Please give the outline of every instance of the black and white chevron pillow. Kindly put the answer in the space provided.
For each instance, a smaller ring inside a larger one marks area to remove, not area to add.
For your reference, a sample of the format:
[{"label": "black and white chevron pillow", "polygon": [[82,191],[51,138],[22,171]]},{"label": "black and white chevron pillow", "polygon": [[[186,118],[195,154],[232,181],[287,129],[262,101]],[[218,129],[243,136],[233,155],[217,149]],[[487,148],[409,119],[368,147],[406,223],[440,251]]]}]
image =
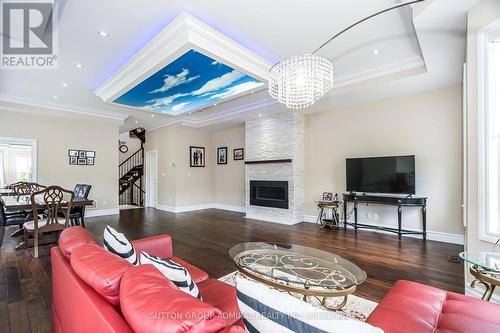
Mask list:
[{"label": "black and white chevron pillow", "polygon": [[198,288],[186,268],[179,264],[171,260],[164,258],[160,258],[149,254],[145,252],[141,252],[140,257],[140,265],[151,264],[155,266],[164,276],[175,284],[180,290],[193,296],[202,301],[202,298]]},{"label": "black and white chevron pillow", "polygon": [[103,243],[105,248],[109,251],[121,257],[134,265],[138,265],[137,255],[133,246],[122,233],[117,232],[117,231],[108,225],[104,229],[103,239]]}]

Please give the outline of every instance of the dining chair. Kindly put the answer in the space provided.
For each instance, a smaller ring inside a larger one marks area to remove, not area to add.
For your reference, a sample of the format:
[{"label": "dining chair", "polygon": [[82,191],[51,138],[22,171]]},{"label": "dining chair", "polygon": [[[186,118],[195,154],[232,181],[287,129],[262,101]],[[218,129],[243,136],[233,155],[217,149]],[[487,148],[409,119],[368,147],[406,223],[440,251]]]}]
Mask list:
[{"label": "dining chair", "polygon": [[24,195],[31,195],[31,194],[41,190],[42,189],[47,187],[44,186],[36,183],[30,182],[26,182],[15,186],[14,189],[15,193],[19,196]]},{"label": "dining chair", "polygon": [[[31,182],[19,182],[19,184],[15,185],[14,190],[18,198],[25,195],[30,195],[47,187],[45,186]],[[29,220],[32,216],[32,211],[27,211],[21,210],[23,211],[9,212],[5,215],[24,215],[25,220]],[[22,223],[21,223],[18,230],[11,234],[11,237],[19,236],[23,234],[22,229]]]},{"label": "dining chair", "polygon": [[[69,218],[72,225],[79,225],[85,228],[84,216],[85,214],[85,206],[81,206],[77,207],[72,207]],[[92,185],[86,184],[76,184],[74,188],[75,197],[87,199],[89,195]]]},{"label": "dining chair", "polygon": [[[33,220],[23,223],[25,243],[28,244],[29,238],[31,235],[33,237],[34,253],[34,257],[38,257],[38,247],[40,235],[43,233],[56,232],[64,230],[65,228],[69,226],[69,213],[71,210],[74,198],[74,192],[62,188],[58,186],[50,186],[42,190],[31,194],[30,198],[32,207],[33,216]],[[47,216],[43,218],[38,217],[39,206],[45,206],[47,211]],[[64,219],[58,215],[60,211],[64,212]]]},{"label": "dining chair", "polygon": [[8,226],[17,225],[21,228],[22,228],[22,226],[26,220],[26,216],[22,214],[14,214],[8,213],[8,215],[5,211],[5,206],[3,201],[0,197],[0,245],[1,247],[4,236],[5,230]]}]

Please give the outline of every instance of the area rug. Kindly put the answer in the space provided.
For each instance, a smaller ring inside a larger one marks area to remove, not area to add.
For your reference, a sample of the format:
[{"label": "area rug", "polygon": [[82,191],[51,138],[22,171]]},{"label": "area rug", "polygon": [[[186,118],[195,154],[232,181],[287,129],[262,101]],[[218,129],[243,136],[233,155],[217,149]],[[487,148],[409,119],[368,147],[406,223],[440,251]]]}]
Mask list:
[{"label": "area rug", "polygon": [[[345,306],[340,310],[335,311],[340,315],[343,315],[348,318],[357,319],[355,320],[365,321],[378,304],[378,303],[368,300],[358,296],[353,295],[349,295],[348,300]],[[218,279],[219,280],[235,287],[235,279],[239,271],[235,271],[224,276]],[[326,303],[328,307],[337,304],[335,299],[328,299]],[[321,306],[318,301],[317,303],[310,303],[316,306]],[[337,300],[341,301],[342,297]]]}]

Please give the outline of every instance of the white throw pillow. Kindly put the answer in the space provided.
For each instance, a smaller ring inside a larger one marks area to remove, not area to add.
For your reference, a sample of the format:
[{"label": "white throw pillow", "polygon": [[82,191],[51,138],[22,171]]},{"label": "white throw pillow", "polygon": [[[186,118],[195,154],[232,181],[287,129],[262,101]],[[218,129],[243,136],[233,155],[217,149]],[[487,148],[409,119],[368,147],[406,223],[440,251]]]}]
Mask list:
[{"label": "white throw pillow", "polygon": [[122,233],[117,232],[117,231],[108,225],[104,228],[103,239],[103,243],[105,248],[109,251],[121,257],[134,265],[138,265],[137,255],[133,246]]},{"label": "white throw pillow", "polygon": [[299,332],[322,333],[326,332],[341,333],[382,333],[384,332],[380,329],[363,322],[347,318],[341,314],[316,307],[288,294],[271,288],[263,284],[238,276],[236,279],[238,305],[248,332],[256,333],[261,332],[286,333],[293,332]]},{"label": "white throw pillow", "polygon": [[192,296],[202,300],[202,298],[198,288],[194,281],[192,279],[187,269],[181,265],[169,259],[156,257],[145,252],[141,252],[140,257],[140,265],[151,264],[155,266],[165,277],[171,281],[182,291]]}]

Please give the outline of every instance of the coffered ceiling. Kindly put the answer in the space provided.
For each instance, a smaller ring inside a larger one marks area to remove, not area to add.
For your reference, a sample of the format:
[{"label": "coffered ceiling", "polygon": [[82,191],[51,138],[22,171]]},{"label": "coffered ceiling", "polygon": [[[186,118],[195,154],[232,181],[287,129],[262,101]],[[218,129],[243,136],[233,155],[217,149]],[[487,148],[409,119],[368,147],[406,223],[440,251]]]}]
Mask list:
[{"label": "coffered ceiling", "polygon": [[[334,34],[355,21],[394,4],[395,0],[350,0],[334,1],[318,0],[304,1],[298,0],[248,1],[218,0],[212,1],[178,0],[119,0],[87,0],[83,1],[60,1],[59,26],[59,67],[55,70],[0,70],[0,102],[12,108],[23,109],[19,105],[39,106],[63,111],[125,120],[122,131],[138,126],[150,128],[177,123],[199,127],[238,122],[263,112],[278,112],[283,110],[263,91],[248,95],[189,114],[183,113],[177,115],[146,112],[104,102],[93,92],[108,80],[184,10],[193,16],[270,63],[299,54],[311,52]],[[373,19],[351,30],[321,49],[318,53],[331,59],[334,65],[335,89],[321,102],[335,105],[347,105],[380,97],[388,97],[428,88],[431,80],[436,87],[460,83],[460,72],[464,57],[466,12],[477,0],[427,0],[414,11],[411,7],[402,8]],[[444,56],[449,58],[447,63],[442,61]]]}]

